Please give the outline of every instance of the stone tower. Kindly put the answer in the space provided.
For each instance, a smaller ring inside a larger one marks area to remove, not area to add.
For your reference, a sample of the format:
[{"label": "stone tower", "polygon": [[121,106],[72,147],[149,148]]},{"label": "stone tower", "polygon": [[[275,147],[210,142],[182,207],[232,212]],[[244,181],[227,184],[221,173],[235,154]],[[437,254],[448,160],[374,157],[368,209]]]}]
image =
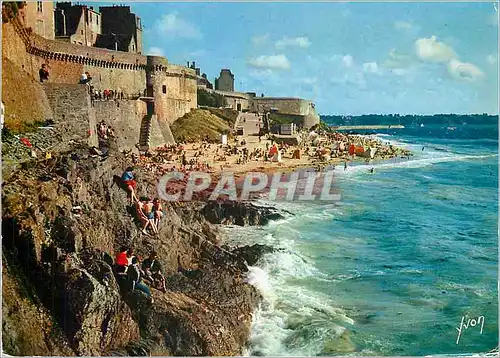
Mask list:
[{"label": "stone tower", "polygon": [[147,56],[146,77],[146,96],[152,100],[148,104],[148,115],[151,116],[152,125],[158,124],[159,127],[166,143],[175,143],[169,124],[168,109],[167,84],[168,84],[167,71],[168,62],[166,58],[155,56]]}]

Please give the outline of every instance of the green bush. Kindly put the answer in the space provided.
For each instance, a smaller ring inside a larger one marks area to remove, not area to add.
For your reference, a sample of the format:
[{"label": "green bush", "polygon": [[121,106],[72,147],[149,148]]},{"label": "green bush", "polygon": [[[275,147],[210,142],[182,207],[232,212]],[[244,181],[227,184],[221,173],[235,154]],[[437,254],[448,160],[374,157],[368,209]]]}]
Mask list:
[{"label": "green bush", "polygon": [[2,3],[2,19],[3,23],[6,23],[17,16],[19,9],[21,9],[25,6],[26,2],[24,1],[7,1]]},{"label": "green bush", "polygon": [[202,89],[198,89],[197,93],[198,105],[217,108],[222,107],[225,105],[224,97],[222,95],[215,93],[211,93],[207,91]]}]

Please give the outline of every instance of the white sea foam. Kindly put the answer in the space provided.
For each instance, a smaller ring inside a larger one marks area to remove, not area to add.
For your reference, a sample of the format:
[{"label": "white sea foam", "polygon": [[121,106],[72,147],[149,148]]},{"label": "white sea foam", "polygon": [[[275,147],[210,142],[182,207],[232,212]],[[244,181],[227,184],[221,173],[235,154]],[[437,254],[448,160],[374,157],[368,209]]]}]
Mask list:
[{"label": "white sea foam", "polygon": [[[296,253],[295,240],[282,239],[279,245],[283,250],[264,255],[258,263],[259,267],[250,267],[247,280],[261,292],[263,300],[253,319],[249,350],[246,354],[269,355],[315,355],[320,353],[321,345],[318,344],[335,335],[341,335],[346,329],[344,325],[351,325],[355,322],[341,309],[335,306],[331,299],[318,292],[309,289],[302,283],[311,280],[317,280],[335,282],[321,272],[305,258]],[[294,335],[300,334],[301,326],[305,329],[314,329],[316,339],[307,342],[298,346],[290,346],[287,342]]]},{"label": "white sea foam", "polygon": [[498,156],[498,154],[489,154],[487,155],[452,155],[433,157],[419,158],[421,159],[402,160],[394,162],[387,162],[376,164],[365,164],[348,167],[347,171],[339,170],[337,174],[340,176],[346,176],[362,173],[367,173],[370,168],[374,168],[376,170],[382,170],[404,168],[411,169],[424,167],[439,163],[459,161],[476,160],[484,159]]}]

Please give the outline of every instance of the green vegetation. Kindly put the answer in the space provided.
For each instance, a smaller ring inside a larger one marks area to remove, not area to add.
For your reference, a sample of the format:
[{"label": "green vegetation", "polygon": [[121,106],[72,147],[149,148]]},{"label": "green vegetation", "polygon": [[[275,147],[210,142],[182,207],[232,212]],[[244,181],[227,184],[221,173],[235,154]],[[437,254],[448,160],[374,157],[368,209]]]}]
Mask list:
[{"label": "green vegetation", "polygon": [[239,113],[237,110],[235,110],[228,108],[218,109],[220,108],[208,108],[209,111],[213,114],[225,120],[232,127],[233,127],[235,123]]},{"label": "green vegetation", "polygon": [[198,105],[200,106],[204,106],[217,108],[222,107],[225,105],[225,101],[223,96],[219,94],[209,92],[203,89],[198,89],[197,94]]},{"label": "green vegetation", "polygon": [[303,117],[299,115],[284,114],[278,113],[270,113],[269,115],[269,119],[271,123],[271,125],[277,125],[294,123],[300,126],[303,120]]},{"label": "green vegetation", "polygon": [[2,19],[3,23],[6,23],[17,16],[19,9],[21,9],[25,6],[26,2],[24,1],[7,1],[2,3]]},{"label": "green vegetation", "polygon": [[178,142],[187,142],[187,143],[204,140],[208,140],[210,142],[216,142],[220,143],[220,138],[221,134],[227,134],[231,137],[232,127],[226,121],[207,110],[201,109],[195,109],[176,120],[171,126],[171,129],[175,140]]}]

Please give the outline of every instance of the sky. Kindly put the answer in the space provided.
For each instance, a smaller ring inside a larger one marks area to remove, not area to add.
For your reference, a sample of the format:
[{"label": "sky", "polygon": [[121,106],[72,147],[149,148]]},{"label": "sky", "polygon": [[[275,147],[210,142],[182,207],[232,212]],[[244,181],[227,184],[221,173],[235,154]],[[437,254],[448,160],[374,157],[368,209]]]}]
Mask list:
[{"label": "sky", "polygon": [[145,54],[163,55],[172,63],[185,65],[187,61],[195,61],[212,83],[222,68],[229,68],[235,76],[235,90],[273,96],[299,97],[313,100],[319,113],[348,115],[373,114],[498,113],[498,3],[360,3],[299,3],[293,2],[265,3],[261,2],[239,3],[131,3],[132,11],[142,18]]}]

